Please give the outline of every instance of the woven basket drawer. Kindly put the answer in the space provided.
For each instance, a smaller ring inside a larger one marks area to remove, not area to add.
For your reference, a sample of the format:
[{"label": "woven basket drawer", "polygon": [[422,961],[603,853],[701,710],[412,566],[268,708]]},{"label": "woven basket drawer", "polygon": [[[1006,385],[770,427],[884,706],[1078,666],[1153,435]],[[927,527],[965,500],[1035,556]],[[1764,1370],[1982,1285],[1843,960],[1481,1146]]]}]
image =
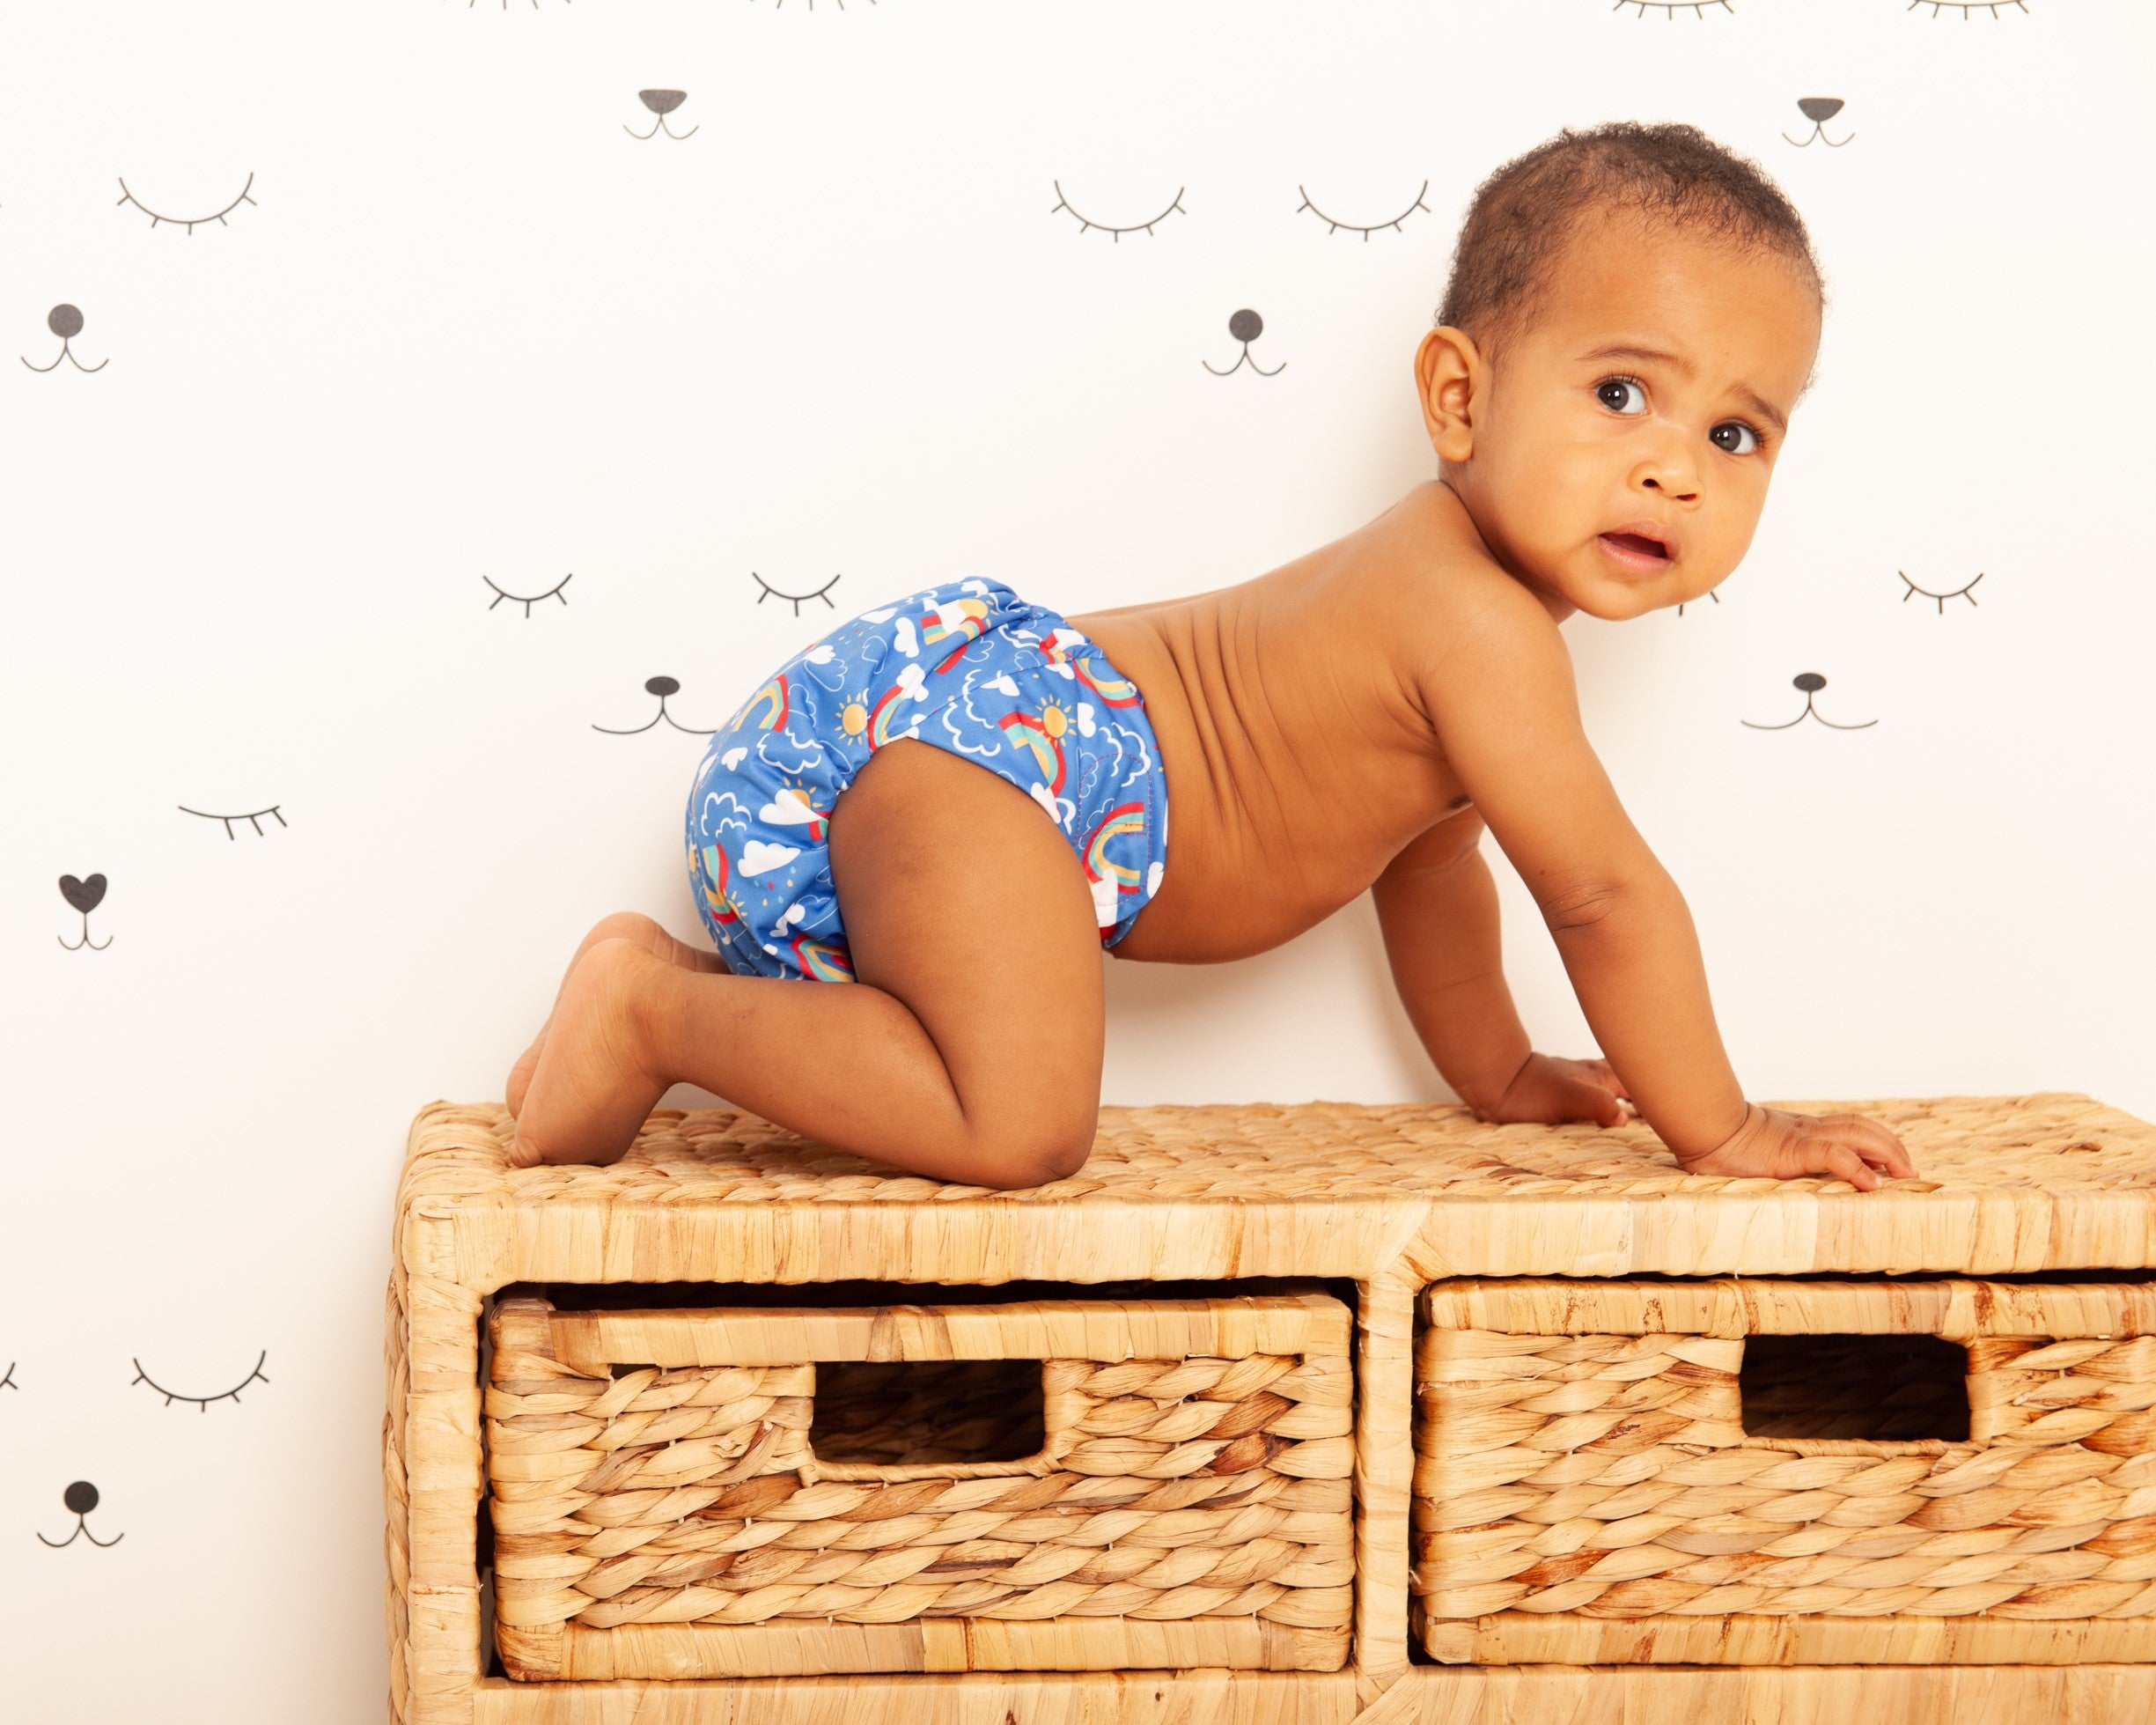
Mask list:
[{"label": "woven basket drawer", "polygon": [[2156,1291],[2146,1285],[1846,1279],[1697,1282],[1450,1281],[1424,1291],[1416,1353],[1413,1626],[1424,1650],[1443,1662],[1774,1664],[2140,1662],[2156,1659]]},{"label": "woven basket drawer", "polygon": [[[1177,1669],[1340,1670],[1348,1654],[1352,1574],[1350,1316],[1344,1304],[1312,1286],[1188,1299],[1056,1297],[995,1303],[571,1310],[517,1291],[497,1302],[486,1417],[497,1650],[511,1677],[555,1680],[916,1671]],[[873,1368],[852,1362],[909,1362],[903,1395],[863,1394]],[[1032,1369],[990,1361],[1039,1362],[1039,1400],[1012,1395],[1014,1370],[1030,1392]]]}]

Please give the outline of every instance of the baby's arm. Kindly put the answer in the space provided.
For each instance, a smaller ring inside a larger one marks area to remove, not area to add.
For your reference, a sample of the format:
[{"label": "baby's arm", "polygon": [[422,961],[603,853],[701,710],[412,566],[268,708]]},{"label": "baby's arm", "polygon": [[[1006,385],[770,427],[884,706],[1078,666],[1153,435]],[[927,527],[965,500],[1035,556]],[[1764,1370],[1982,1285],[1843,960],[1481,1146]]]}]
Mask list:
[{"label": "baby's arm", "polygon": [[1565,1061],[1533,1052],[1503,976],[1498,905],[1494,882],[1477,845],[1484,823],[1470,810],[1441,820],[1402,851],[1375,882],[1372,892],[1398,992],[1420,1039],[1449,1085],[1481,1119],[1497,1122],[1590,1120],[1613,1126],[1623,1118],[1623,1086],[1606,1061]]},{"label": "baby's arm", "polygon": [[1417,680],[1450,766],[1541,907],[1596,1038],[1643,1116],[1689,1169],[1783,1176],[1819,1172],[1865,1188],[1914,1171],[1898,1139],[1878,1124],[1850,1115],[1817,1119],[1748,1105],[1731,1068],[1714,1018],[1696,933],[1682,896],[1630,822],[1581,728],[1569,658],[1554,624],[1529,594],[1508,583],[1450,623],[1445,645]]}]

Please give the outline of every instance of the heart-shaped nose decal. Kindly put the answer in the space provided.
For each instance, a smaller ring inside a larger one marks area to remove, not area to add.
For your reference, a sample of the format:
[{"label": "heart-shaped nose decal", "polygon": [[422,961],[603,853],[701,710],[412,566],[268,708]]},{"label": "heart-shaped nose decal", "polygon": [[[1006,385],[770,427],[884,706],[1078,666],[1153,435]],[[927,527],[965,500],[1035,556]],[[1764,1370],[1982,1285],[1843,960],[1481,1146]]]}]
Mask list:
[{"label": "heart-shaped nose decal", "polygon": [[61,877],[58,884],[61,893],[71,907],[86,915],[99,904],[107,891],[107,877],[99,872],[83,880],[69,874]]}]

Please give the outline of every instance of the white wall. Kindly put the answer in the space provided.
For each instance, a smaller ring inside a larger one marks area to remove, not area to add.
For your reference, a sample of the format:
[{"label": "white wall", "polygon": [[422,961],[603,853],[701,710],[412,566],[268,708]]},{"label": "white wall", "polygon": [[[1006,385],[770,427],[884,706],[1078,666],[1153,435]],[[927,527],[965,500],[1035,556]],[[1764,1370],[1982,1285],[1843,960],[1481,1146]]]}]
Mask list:
[{"label": "white wall", "polygon": [[[1370,517],[1428,471],[1408,366],[1473,183],[1564,122],[1691,119],[1778,175],[1814,227],[1834,307],[1757,547],[1720,604],[1621,626],[1571,625],[1593,734],[1703,931],[1726,1034],[1755,1095],[2082,1089],[2156,1114],[2147,912],[2152,624],[2145,417],[2152,396],[2145,117],[2156,14],[2135,0],[2032,0],[1966,18],[1928,0],[1733,0],[1733,9],[1642,18],[1598,1],[1021,5],[984,0],[406,0],[343,11],[269,4],[81,4],[0,12],[0,335],[30,366],[58,352],[48,310],[72,302],[86,321],[57,370],[35,372],[0,357],[0,1708],[11,1720],[362,1721],[379,1717],[379,1292],[402,1129],[435,1096],[493,1095],[576,940],[603,912],[639,906],[694,936],[679,809],[701,745],[651,711],[644,680],[683,685],[671,707],[690,726],[716,725],[776,660],[840,617],[918,584],[980,573],[1071,611],[1216,585],[1261,571]],[[1441,1094],[1389,995],[1367,904],[1247,965],[1207,972],[1115,965],[1111,1100],[1432,1096]],[[1586,1046],[1584,1028],[1515,882],[1512,968],[1538,1038],[1558,1051]],[[208,1395],[266,1355],[267,1383],[198,1412],[130,1383],[136,1360],[166,1386]],[[1838,94],[1844,148],[1784,143],[1797,99]],[[1821,709],[1866,731],[1742,728],[1794,712],[1804,669],[1831,679]],[[1234,357],[1228,315],[1258,310],[1271,378],[1208,375]],[[687,91],[680,141],[637,142],[637,90]],[[104,874],[101,952],[55,889],[60,875]],[[1297,211],[1302,186],[1351,221],[1425,210],[1365,241]],[[87,1526],[106,1539],[55,1551],[72,1480],[104,1493]],[[757,601],[751,571],[798,593],[842,575],[831,609]],[[1129,223],[1183,201],[1152,235],[1082,232],[1052,191],[1098,219]],[[180,812],[276,807],[288,825],[224,829]],[[120,177],[151,210],[231,216],[190,232],[116,203]],[[1983,576],[1974,607],[1902,599]],[[562,602],[488,608],[574,575]]]}]

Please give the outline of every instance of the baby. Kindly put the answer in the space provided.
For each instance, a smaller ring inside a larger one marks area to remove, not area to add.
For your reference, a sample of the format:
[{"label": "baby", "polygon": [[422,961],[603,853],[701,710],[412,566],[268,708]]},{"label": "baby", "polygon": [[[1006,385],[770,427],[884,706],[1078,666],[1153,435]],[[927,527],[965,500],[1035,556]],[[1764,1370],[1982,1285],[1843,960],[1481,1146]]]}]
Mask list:
[{"label": "baby", "polygon": [[[518,1163],[616,1160],[670,1084],[687,1080],[806,1135],[938,1179],[1011,1189],[1068,1176],[1085,1161],[1095,1132],[1105,1036],[1102,947],[1123,959],[1210,963],[1276,947],[1371,889],[1402,1005],[1439,1073],[1482,1120],[1617,1124],[1633,1106],[1689,1171],[1740,1176],[1834,1176],[1865,1191],[1915,1170],[1895,1136],[1858,1116],[1806,1117],[1748,1103],[1722,1047],[1686,902],[1628,819],[1583,732],[1560,622],[1577,610],[1613,621],[1703,598],[1747,550],[1820,336],[1823,291],[1802,219],[1762,172],[1688,126],[1625,124],[1563,134],[1497,171],[1477,191],[1461,236],[1443,308],[1416,354],[1415,379],[1439,473],[1363,528],[1253,580],[1200,595],[1063,617],[988,579],[960,580],[865,613],[787,663],[710,741],[687,809],[689,872],[717,953],[683,945],[644,916],[608,917],[578,949],[548,1021],[508,1079]],[[1533,1051],[1503,979],[1496,889],[1477,846],[1487,827],[1534,896],[1607,1059],[1570,1060]]]}]

